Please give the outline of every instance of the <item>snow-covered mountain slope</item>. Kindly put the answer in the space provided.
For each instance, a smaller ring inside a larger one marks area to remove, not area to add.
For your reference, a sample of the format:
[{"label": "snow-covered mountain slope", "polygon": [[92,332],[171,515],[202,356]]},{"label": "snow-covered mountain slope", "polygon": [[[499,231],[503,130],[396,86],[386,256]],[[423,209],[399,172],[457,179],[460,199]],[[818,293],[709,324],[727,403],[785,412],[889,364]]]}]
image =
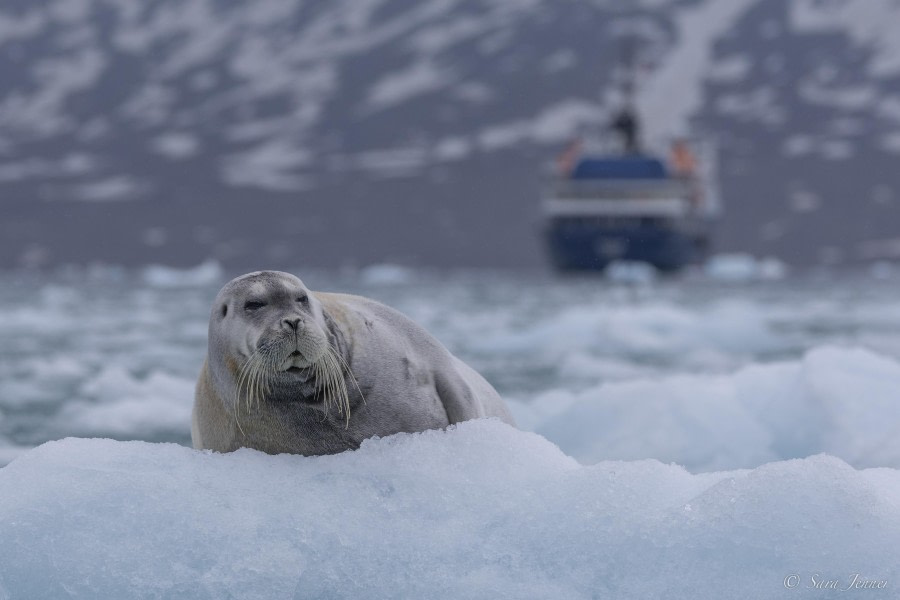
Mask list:
[{"label": "snow-covered mountain slope", "polygon": [[245,3],[204,0],[10,0],[0,7],[0,260],[2,266],[80,261],[193,263],[210,255],[233,265],[366,263],[386,260],[424,264],[531,265],[541,262],[537,210],[542,167],[575,134],[607,122],[616,102],[618,47],[623,34],[641,39],[640,106],[649,140],[692,130],[718,140],[726,212],[719,241],[720,249],[747,249],[803,262],[846,261],[900,256],[897,155],[900,151],[900,42],[900,3],[890,0],[703,0],[646,0],[631,3],[543,0],[347,0],[324,3],[284,0]]}]

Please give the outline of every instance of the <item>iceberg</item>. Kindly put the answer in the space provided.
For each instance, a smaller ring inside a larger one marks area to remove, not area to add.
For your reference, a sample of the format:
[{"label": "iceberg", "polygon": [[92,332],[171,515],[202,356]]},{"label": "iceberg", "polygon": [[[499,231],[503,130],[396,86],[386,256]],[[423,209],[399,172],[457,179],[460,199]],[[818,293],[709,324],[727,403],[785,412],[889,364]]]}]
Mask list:
[{"label": "iceberg", "polygon": [[358,451],[323,457],[271,456],[247,449],[222,455],[168,444],[73,438],[47,443],[21,456],[0,472],[0,598],[492,598],[674,598],[805,598],[818,582],[835,581],[841,588],[867,582],[866,598],[893,598],[900,579],[900,472],[887,468],[857,470],[837,458],[824,455],[767,464],[754,469],[692,474],[680,466],[649,460],[581,465],[544,438],[487,419],[440,430],[368,440]]},{"label": "iceberg", "polygon": [[534,430],[559,445],[563,451],[586,464],[608,459],[631,460],[653,458],[682,465],[694,472],[755,467],[766,462],[807,456],[824,452],[841,458],[856,467],[900,467],[900,436],[898,430],[900,362],[865,349],[825,346],[809,351],[802,360],[750,365],[728,375],[682,374],[597,385],[581,391],[551,390],[526,403],[511,402],[514,415],[521,426]]}]

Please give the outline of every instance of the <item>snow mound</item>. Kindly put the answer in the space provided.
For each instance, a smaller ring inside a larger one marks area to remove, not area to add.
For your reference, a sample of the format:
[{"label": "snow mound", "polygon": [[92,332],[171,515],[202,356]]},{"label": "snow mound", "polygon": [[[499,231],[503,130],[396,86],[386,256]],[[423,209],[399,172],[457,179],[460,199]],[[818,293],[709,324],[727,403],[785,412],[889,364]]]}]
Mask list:
[{"label": "snow mound", "polygon": [[201,286],[209,285],[221,282],[224,276],[224,270],[218,262],[210,260],[202,263],[196,267],[185,269],[179,269],[157,265],[152,265],[143,269],[142,276],[143,282],[152,287],[163,288],[171,288]]},{"label": "snow mound", "polygon": [[819,578],[835,579],[849,587],[855,574],[889,587],[866,591],[866,598],[887,598],[900,573],[894,550],[900,545],[900,472],[888,469],[857,471],[834,457],[822,456],[767,465],[754,470],[692,475],[680,467],[648,461],[581,466],[544,439],[492,421],[476,421],[443,431],[370,440],[358,451],[329,457],[269,456],[247,449],[226,455],[194,451],[177,445],[73,439],[44,444],[0,470],[0,489],[16,491],[0,497],[0,597],[355,598],[796,598],[799,592],[785,585],[811,586]]},{"label": "snow mound", "polygon": [[519,425],[542,434],[583,463],[612,459],[629,460],[649,458],[680,464],[693,471],[754,467],[769,461],[803,457],[825,451],[857,467],[900,466],[900,437],[895,417],[900,411],[896,390],[900,387],[900,363],[866,350],[824,347],[809,351],[803,360],[746,367],[730,375],[680,375],[607,384],[576,392],[556,389],[535,398],[531,404],[511,403]]}]

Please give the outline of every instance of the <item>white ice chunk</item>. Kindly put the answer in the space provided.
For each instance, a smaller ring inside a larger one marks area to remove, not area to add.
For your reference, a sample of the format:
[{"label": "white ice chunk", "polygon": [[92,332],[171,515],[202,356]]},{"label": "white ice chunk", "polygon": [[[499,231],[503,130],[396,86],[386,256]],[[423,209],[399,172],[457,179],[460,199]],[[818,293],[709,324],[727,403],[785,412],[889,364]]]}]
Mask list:
[{"label": "white ice chunk", "polygon": [[[754,470],[692,475],[680,467],[652,461],[606,462],[583,468],[544,439],[492,421],[478,421],[450,429],[369,441],[358,451],[329,457],[271,456],[247,450],[225,455],[201,452],[174,445],[75,439],[49,443],[19,458],[0,472],[0,594],[13,598],[91,597],[96,598],[164,597],[193,598],[636,598],[797,598],[810,590],[785,588],[794,573],[806,587],[816,574],[850,585],[854,573],[892,587],[900,578],[896,549],[900,544],[900,473],[891,469],[859,471],[828,455],[769,464]],[[866,598],[893,598],[891,587],[865,590]]]},{"label": "white ice chunk", "polygon": [[751,255],[742,253],[734,253],[732,254],[718,254],[710,258],[704,266],[705,274],[710,278],[722,281],[742,282],[762,279],[766,280],[775,279],[782,279],[787,273],[787,266],[777,258],[769,257],[758,259]]},{"label": "white ice chunk", "polygon": [[900,363],[866,350],[825,347],[810,351],[802,361],[749,366],[731,375],[682,375],[606,384],[575,393],[556,389],[539,396],[528,405],[512,404],[517,416],[524,414],[523,423],[559,445],[565,452],[586,463],[607,459],[629,460],[651,458],[681,464],[695,471],[754,467],[768,461],[802,457],[822,452],[832,454],[858,467],[885,466],[900,468],[900,438],[894,416],[900,413],[896,391],[900,385]]},{"label": "white ice chunk", "polygon": [[180,269],[157,265],[152,265],[143,269],[142,276],[144,283],[152,287],[165,288],[204,286],[213,284],[223,280],[223,270],[220,264],[213,260],[208,260],[195,267],[184,269]]},{"label": "white ice chunk", "polygon": [[361,282],[368,285],[393,285],[409,283],[414,278],[414,271],[408,267],[394,264],[384,263],[370,265],[362,269],[359,274]]}]

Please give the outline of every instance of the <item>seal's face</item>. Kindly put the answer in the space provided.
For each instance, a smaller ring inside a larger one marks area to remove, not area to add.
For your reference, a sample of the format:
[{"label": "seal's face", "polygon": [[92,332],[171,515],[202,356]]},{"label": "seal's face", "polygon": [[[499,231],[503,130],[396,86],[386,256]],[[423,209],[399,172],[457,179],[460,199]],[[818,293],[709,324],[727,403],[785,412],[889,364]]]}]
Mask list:
[{"label": "seal's face", "polygon": [[249,405],[265,400],[297,400],[316,404],[327,403],[330,395],[317,388],[341,386],[342,382],[340,360],[330,342],[321,305],[299,279],[287,273],[272,271],[261,271],[239,277],[226,284],[217,297],[210,315],[209,342],[210,365],[218,381],[231,388],[235,407],[241,397]]},{"label": "seal's face", "polygon": [[220,292],[214,311],[218,309],[219,314],[211,317],[220,321],[219,328],[231,346],[232,353],[247,361],[254,353],[263,355],[275,371],[281,373],[300,373],[318,361],[329,346],[319,303],[299,279],[286,273],[265,271],[243,276],[232,281]]}]

